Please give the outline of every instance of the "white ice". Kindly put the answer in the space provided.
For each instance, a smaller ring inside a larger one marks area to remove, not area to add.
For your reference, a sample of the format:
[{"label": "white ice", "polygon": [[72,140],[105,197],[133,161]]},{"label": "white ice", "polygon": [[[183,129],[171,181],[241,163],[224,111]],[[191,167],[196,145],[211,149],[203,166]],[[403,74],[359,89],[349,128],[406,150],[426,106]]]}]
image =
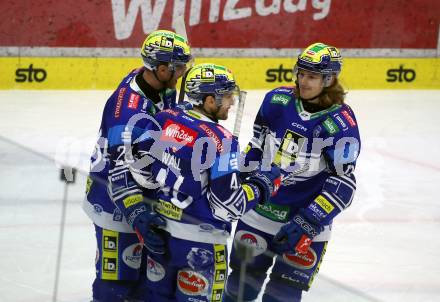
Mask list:
[{"label": "white ice", "polygon": [[[440,91],[396,91],[350,91],[347,100],[356,113],[362,137],[362,148],[356,171],[358,190],[352,206],[335,220],[333,236],[319,274],[310,292],[304,295],[304,301],[440,301],[440,206],[440,124],[437,120],[440,109]],[[55,164],[0,140],[0,301],[52,301],[64,185],[58,180],[59,172]],[[57,159],[85,169],[96,138],[104,102],[111,92],[107,91],[0,91],[0,136]],[[79,176],[76,185],[69,185],[67,211],[58,295],[58,301],[89,301],[94,273],[95,244],[92,224],[80,209],[84,188],[84,177]],[[239,143],[244,146],[250,138],[253,120],[265,91],[250,91],[247,99]]]}]

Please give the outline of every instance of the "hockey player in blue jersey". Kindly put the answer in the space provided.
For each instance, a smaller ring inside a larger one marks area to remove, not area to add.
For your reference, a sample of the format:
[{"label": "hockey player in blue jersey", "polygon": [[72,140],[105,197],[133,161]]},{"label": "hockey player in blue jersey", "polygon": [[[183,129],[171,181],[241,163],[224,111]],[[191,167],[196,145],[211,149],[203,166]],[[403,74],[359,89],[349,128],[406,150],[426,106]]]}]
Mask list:
[{"label": "hockey player in blue jersey", "polygon": [[122,138],[128,130],[138,135],[140,129],[128,129],[127,123],[134,115],[144,115],[143,121],[147,123],[148,117],[163,109],[173,108],[176,103],[176,82],[185,72],[187,63],[191,60],[190,48],[185,38],[171,31],[159,30],[151,33],[145,40],[141,49],[144,67],[132,71],[124,78],[105,104],[97,144],[91,159],[90,175],[87,181],[86,196],[83,208],[94,223],[97,241],[96,262],[96,277],[93,284],[93,301],[105,302],[130,301],[146,301],[145,286],[146,251],[133,230],[137,229],[144,237],[144,246],[153,249],[158,239],[153,234],[148,232],[150,224],[163,224],[159,218],[149,212],[137,213],[138,218],[134,221],[130,205],[142,199],[143,189],[133,178],[141,179],[140,171],[130,171],[124,160],[126,149]]},{"label": "hockey player in blue jersey", "polygon": [[222,301],[227,272],[227,261],[228,255],[226,246],[231,230],[231,222],[238,220],[246,211],[254,207],[257,203],[265,200],[276,191],[280,175],[279,168],[275,166],[267,171],[259,171],[249,174],[245,180],[240,180],[238,167],[239,149],[237,138],[217,122],[227,119],[229,110],[234,101],[234,95],[238,88],[231,72],[225,67],[213,64],[198,64],[188,73],[185,85],[185,92],[193,106],[192,110],[174,109],[167,109],[155,115],[155,121],[145,133],[146,140],[139,143],[136,148],[141,152],[147,151],[153,161],[144,172],[149,188],[158,186],[156,210],[166,222],[162,227],[165,232],[161,232],[165,239],[162,249],[148,255],[147,275],[150,299],[155,302],[176,301]]},{"label": "hockey player in blue jersey", "polygon": [[296,77],[295,87],[280,87],[267,93],[255,119],[253,137],[247,148],[245,156],[246,165],[256,161],[262,164],[268,159],[280,167],[282,176],[282,185],[277,195],[244,215],[237,225],[234,240],[247,242],[255,246],[253,260],[247,267],[245,280],[240,280],[240,261],[235,250],[232,251],[230,265],[232,272],[228,278],[225,301],[237,301],[240,283],[245,281],[243,301],[254,301],[260,292],[268,270],[272,266],[275,254],[275,262],[263,296],[263,302],[290,302],[301,301],[302,292],[309,289],[322,261],[330,235],[333,219],[350,205],[355,194],[356,184],[354,173],[356,161],[360,150],[360,140],[357,122],[352,110],[344,101],[345,93],[338,80],[342,65],[342,58],[337,48],[320,43],[315,43],[306,48],[298,57],[294,70]]}]

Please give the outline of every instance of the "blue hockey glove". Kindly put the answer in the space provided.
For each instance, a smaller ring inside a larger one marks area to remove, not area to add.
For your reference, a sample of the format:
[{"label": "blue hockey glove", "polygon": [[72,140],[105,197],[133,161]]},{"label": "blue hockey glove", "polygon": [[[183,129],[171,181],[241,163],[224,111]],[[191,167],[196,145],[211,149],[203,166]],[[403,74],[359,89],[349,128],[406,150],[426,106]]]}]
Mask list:
[{"label": "blue hockey glove", "polygon": [[273,239],[272,246],[275,252],[282,254],[289,251],[295,251],[301,254],[305,254],[308,250],[313,238],[317,236],[323,230],[323,226],[315,220],[309,216],[305,210],[301,209],[287,224],[283,225]]},{"label": "blue hockey glove", "polygon": [[131,224],[137,235],[140,241],[147,249],[153,253],[164,254],[166,249],[166,244],[164,239],[160,233],[159,227],[166,227],[166,222],[150,205],[142,204],[134,209],[129,216],[128,222]]},{"label": "blue hockey glove", "polygon": [[272,163],[270,171],[257,170],[249,173],[243,173],[239,176],[244,176],[243,183],[252,183],[256,185],[259,189],[261,194],[261,198],[260,203],[264,202],[269,201],[270,197],[275,195],[280,187],[281,181],[281,175],[279,167],[273,164]]}]

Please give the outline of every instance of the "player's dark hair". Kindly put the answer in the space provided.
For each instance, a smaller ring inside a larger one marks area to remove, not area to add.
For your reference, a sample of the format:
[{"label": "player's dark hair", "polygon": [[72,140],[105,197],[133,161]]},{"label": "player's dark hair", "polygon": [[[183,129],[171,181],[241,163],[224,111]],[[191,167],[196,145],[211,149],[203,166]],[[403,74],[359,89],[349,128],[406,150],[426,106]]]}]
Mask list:
[{"label": "player's dark hair", "polygon": [[215,98],[215,95],[213,94],[204,94],[203,96],[202,103],[198,105],[195,105],[192,107],[202,109],[203,111],[203,107],[206,100],[208,96],[211,96]]}]

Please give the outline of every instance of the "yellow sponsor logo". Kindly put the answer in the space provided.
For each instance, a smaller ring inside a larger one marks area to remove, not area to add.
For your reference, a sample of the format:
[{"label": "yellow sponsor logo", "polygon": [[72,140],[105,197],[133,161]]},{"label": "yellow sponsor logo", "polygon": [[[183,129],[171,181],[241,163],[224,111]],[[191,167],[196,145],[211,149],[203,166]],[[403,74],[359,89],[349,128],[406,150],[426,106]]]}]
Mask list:
[{"label": "yellow sponsor logo", "polygon": [[317,273],[319,272],[320,266],[324,257],[328,243],[326,242],[325,241],[323,249],[320,256],[317,257],[319,257],[319,261],[317,265],[316,265],[314,270],[310,278],[308,285],[310,287],[313,282],[314,279]]},{"label": "yellow sponsor logo", "polygon": [[243,190],[246,195],[247,199],[247,201],[251,201],[255,199],[254,191],[252,189],[249,185],[243,184],[242,186]]},{"label": "yellow sponsor logo", "polygon": [[176,220],[181,220],[182,216],[183,210],[179,208],[171,203],[163,200],[159,200],[159,205],[156,207],[156,211],[166,217]]},{"label": "yellow sponsor logo", "polygon": [[222,265],[226,266],[226,251],[223,245],[214,245],[215,253],[215,261],[216,265]]},{"label": "yellow sponsor logo", "polygon": [[214,271],[214,283],[212,287],[211,297],[211,301],[218,301],[218,302],[222,301],[222,298],[224,290],[227,274],[226,257],[225,259],[226,252],[225,245],[215,244],[214,247],[215,256]]},{"label": "yellow sponsor logo", "polygon": [[248,144],[245,149],[244,152],[246,154],[251,150],[251,146],[252,145]]},{"label": "yellow sponsor logo", "polygon": [[[127,74],[133,69],[141,66],[140,58],[108,58],[74,57],[1,57],[0,62],[2,69],[0,76],[0,89],[110,89],[114,89]],[[440,89],[440,58],[345,58],[340,80],[344,88],[349,89]],[[199,63],[208,61],[218,65],[232,66],[237,82],[245,89],[271,89],[281,86],[294,85],[292,80],[294,77],[292,69],[297,59],[293,58],[258,58],[258,64],[255,64],[255,58],[198,58],[195,63]]]},{"label": "yellow sponsor logo", "polygon": [[102,236],[102,254],[101,273],[102,279],[107,280],[118,280],[118,241],[119,233],[114,231],[103,229]]},{"label": "yellow sponsor logo", "polygon": [[334,207],[326,198],[321,195],[319,195],[319,196],[315,198],[315,202],[328,214],[333,211]]},{"label": "yellow sponsor logo", "polygon": [[137,194],[128,197],[124,199],[123,198],[123,203],[125,207],[126,208],[127,208],[136,204],[137,204],[143,200],[143,196],[141,194]]},{"label": "yellow sponsor logo", "polygon": [[89,194],[91,186],[92,186],[93,182],[93,180],[89,177],[87,177],[86,186],[86,194]]}]

